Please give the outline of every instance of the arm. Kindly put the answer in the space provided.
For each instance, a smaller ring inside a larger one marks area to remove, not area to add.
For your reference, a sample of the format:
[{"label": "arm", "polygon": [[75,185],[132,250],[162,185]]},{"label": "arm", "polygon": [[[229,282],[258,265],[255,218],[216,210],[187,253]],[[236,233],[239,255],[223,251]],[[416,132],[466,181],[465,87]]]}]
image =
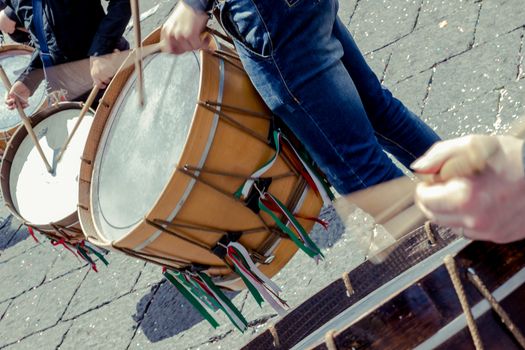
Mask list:
[{"label": "arm", "polygon": [[43,68],[42,63],[40,56],[40,50],[37,48],[33,51],[30,62],[28,66],[21,74],[16,81],[24,84],[29,90],[31,95],[32,95],[39,85],[44,78]]},{"label": "arm", "polygon": [[126,26],[130,19],[131,15],[131,10],[129,0],[110,0],[106,15],[100,24],[89,51],[89,56],[97,56],[107,54],[113,52],[119,39],[122,37]]}]

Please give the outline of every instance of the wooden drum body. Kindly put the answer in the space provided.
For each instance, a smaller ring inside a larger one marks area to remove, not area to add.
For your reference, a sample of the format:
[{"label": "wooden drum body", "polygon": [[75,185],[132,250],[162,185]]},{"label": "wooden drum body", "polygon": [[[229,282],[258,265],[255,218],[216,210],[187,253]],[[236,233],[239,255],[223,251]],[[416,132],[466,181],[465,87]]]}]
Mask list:
[{"label": "wooden drum body", "polygon": [[[0,62],[12,84],[24,70],[30,62],[31,56],[34,49],[30,46],[19,44],[8,44],[0,46]],[[4,103],[0,103],[0,155],[3,153],[9,140],[16,130],[21,124],[20,118],[16,110],[8,110]],[[44,84],[41,84],[29,100],[29,107],[24,110],[28,116],[34,113],[43,107],[45,100],[45,91]],[[7,92],[3,84],[0,84],[0,96],[5,96]]]},{"label": "wooden drum body", "polygon": [[66,102],[57,104],[37,113],[30,119],[35,133],[46,157],[54,170],[53,174],[48,172],[25,128],[21,126],[13,136],[7,147],[0,170],[2,193],[6,204],[10,211],[27,225],[56,240],[64,239],[66,243],[75,244],[83,240],[84,236],[81,231],[77,213],[78,193],[78,176],[80,168],[80,159],[91,123],[93,119],[93,113],[88,112],[85,116],[67,150],[57,165],[55,160],[78,119],[82,103]]},{"label": "wooden drum body", "polygon": [[[211,50],[177,56],[159,53],[144,58],[144,70],[146,103],[142,111],[138,105],[133,67],[121,71],[116,75],[100,103],[84,154],[81,169],[79,204],[80,221],[88,240],[97,245],[122,251],[127,254],[175,269],[197,268],[217,277],[216,282],[226,288],[235,289],[243,287],[222,259],[212,252],[224,236],[241,234],[237,241],[245,246],[266,275],[273,276],[291,259],[297,249],[290,239],[283,238],[268,215],[253,211],[233,195],[250,175],[268,161],[276,152],[269,144],[271,114],[259,97],[232,51],[224,48],[213,39]],[[284,157],[280,156],[265,176],[274,178],[268,190],[294,212],[316,218],[322,206],[322,201]],[[309,231],[314,222],[300,219],[303,226]],[[158,32],[145,43],[158,42]]]}]

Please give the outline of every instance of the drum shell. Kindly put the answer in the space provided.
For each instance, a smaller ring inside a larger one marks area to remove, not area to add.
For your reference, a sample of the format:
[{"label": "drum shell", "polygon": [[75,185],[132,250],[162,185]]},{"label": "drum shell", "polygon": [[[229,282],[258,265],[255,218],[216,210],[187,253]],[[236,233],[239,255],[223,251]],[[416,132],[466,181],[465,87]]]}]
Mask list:
[{"label": "drum shell", "polygon": [[[14,216],[24,222],[24,224],[35,229],[53,239],[59,239],[63,238],[69,243],[74,244],[84,240],[84,234],[82,233],[78,215],[76,210],[62,219],[58,221],[45,224],[36,224],[29,222],[23,217],[19,213],[14,206],[9,185],[10,181],[11,164],[21,143],[28,134],[23,124],[17,130],[7,145],[0,170],[2,194],[6,205]],[[82,103],[78,102],[61,102],[38,112],[30,119],[31,125],[34,127],[49,117],[58,112],[67,109],[76,109],[80,112],[82,108]],[[53,199],[49,199],[51,204]]]},{"label": "drum shell", "polygon": [[[187,223],[227,231],[244,231],[261,226],[261,232],[242,235],[239,242],[249,249],[267,257],[271,255],[274,259],[270,264],[260,264],[260,269],[268,276],[274,275],[288,262],[298,249],[290,240],[281,238],[267,232],[260,218],[240,202],[225,194],[232,194],[244,183],[243,179],[200,172],[197,181],[180,169],[185,165],[198,166],[206,152],[205,160],[201,166],[207,169],[218,169],[248,176],[272,157],[275,152],[266,142],[270,132],[270,121],[265,118],[247,117],[243,112],[227,110],[228,116],[257,133],[257,138],[245,133],[219,117],[218,113],[201,105],[196,107],[191,127],[179,164],[154,206],[142,221],[125,236],[116,241],[109,241],[97,232],[92,213],[91,183],[93,174],[93,166],[102,134],[115,100],[122,86],[133,72],[133,66],[118,73],[108,88],[98,109],[85,149],[79,184],[79,214],[81,223],[89,241],[105,248],[112,248],[163,265],[178,268],[190,263],[208,266],[209,274],[223,276],[223,281],[233,276],[222,260],[205,248],[197,246],[173,235],[173,231],[210,248],[221,238],[222,234],[187,228],[168,228],[172,233],[161,232],[158,226],[152,225],[160,220],[176,223]],[[235,58],[218,58],[213,51],[200,51],[201,65],[199,100],[203,105],[206,101],[217,101],[218,96],[222,96],[223,112],[228,105],[267,116],[271,115]],[[270,187],[270,192],[290,207],[304,216],[317,217],[322,206],[322,200],[295,171],[284,157],[280,157],[265,177],[290,173],[290,176],[275,180]],[[314,221],[298,219],[308,232],[313,227]],[[268,215],[262,213],[263,220],[268,224],[273,223]],[[249,155],[238,150],[250,150]],[[177,211],[174,219],[169,218]],[[232,54],[227,48],[220,48]],[[222,191],[213,190],[214,186]]]}]

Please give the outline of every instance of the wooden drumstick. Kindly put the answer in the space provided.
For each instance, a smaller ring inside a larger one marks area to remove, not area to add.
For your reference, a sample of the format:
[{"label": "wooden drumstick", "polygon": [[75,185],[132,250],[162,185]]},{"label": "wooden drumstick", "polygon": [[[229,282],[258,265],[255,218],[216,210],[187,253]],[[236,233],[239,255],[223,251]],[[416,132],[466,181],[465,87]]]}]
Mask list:
[{"label": "wooden drumstick", "polygon": [[142,64],[141,41],[140,17],[138,0],[131,0],[131,6],[134,28],[134,36],[136,49],[135,60],[135,69],[137,76],[137,89],[139,104],[142,108],[144,105],[144,84]]},{"label": "wooden drumstick", "polygon": [[[18,96],[15,96],[15,104],[20,117],[28,133],[43,161],[49,173],[52,173],[52,168],[46,158],[37,138],[34,132],[29,119],[26,115],[18,99]],[[0,77],[7,91],[10,91],[12,86],[10,81],[2,65],[0,65]]]},{"label": "wooden drumstick", "polygon": [[98,86],[94,86],[92,90],[84,104],[79,115],[78,119],[73,128],[70,134],[62,147],[60,152],[56,160],[57,165],[58,164],[66,150],[71,140],[76,132],[82,121],[85,115],[93,103],[100,89]]}]

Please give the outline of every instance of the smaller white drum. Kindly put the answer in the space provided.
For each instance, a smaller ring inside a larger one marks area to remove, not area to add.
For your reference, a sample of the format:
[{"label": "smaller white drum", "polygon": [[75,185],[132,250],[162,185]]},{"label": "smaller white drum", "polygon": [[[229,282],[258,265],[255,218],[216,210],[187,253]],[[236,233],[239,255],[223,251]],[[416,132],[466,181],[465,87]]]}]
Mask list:
[{"label": "smaller white drum", "polygon": [[53,173],[48,172],[35,146],[24,128],[19,128],[8,145],[0,171],[2,175],[1,185],[4,198],[6,204],[14,214],[30,226],[54,239],[65,238],[68,243],[74,244],[84,239],[80,227],[77,213],[78,193],[78,182],[81,157],[93,119],[93,111],[86,114],[58,165],[56,159],[78,119],[82,107],[82,103],[64,102],[35,114],[31,121],[35,132],[45,155],[53,169]]}]

